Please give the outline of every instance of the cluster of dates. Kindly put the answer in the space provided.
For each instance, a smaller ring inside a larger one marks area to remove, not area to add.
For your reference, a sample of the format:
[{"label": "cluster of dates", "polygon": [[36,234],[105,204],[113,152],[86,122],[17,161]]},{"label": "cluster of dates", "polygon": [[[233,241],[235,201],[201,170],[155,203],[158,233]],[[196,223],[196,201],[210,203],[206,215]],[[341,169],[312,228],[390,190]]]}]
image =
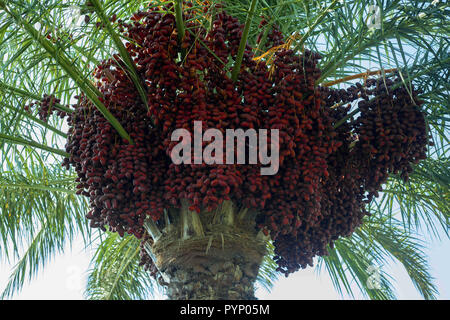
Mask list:
[{"label": "cluster of dates", "polygon": [[[143,225],[146,218],[161,222],[165,208],[179,207],[182,201],[188,201],[191,210],[205,215],[227,199],[239,206],[258,210],[256,226],[273,239],[280,272],[288,274],[312,264],[314,256],[327,254],[327,247],[340,237],[350,235],[367,214],[364,206],[381,188],[389,173],[400,173],[405,179],[411,170],[411,164],[424,158],[428,138],[423,114],[402,86],[391,89],[397,81],[371,80],[343,91],[317,87],[316,82],[320,75],[317,64],[321,56],[307,50],[300,53],[287,49],[278,49],[272,61],[255,61],[253,48],[247,45],[237,82],[230,79],[230,66],[236,57],[244,25],[218,8],[209,31],[185,14],[186,34],[178,38],[175,16],[156,7],[133,15],[129,24],[120,20],[120,27],[129,41],[126,47],[135,64],[139,76],[146,89],[148,105],[143,103],[118,54],[98,66],[95,72],[96,84],[102,95],[101,100],[131,136],[133,144],[122,139],[86,97],[80,96],[74,113],[69,116],[69,136],[66,149],[71,156],[63,161],[66,167],[73,166],[78,174],[78,193],[89,197],[92,209],[87,215],[93,228],[109,229],[122,235],[126,232],[146,241]],[[203,129],[215,128],[225,134],[226,129],[279,129],[280,167],[277,175],[263,176],[260,172],[261,165],[186,164],[174,165],[169,154],[175,144],[170,138],[175,129],[186,129],[193,133],[194,121],[202,121]],[[348,120],[336,128],[336,124],[348,115],[350,108],[342,105],[359,99],[360,118]],[[278,29],[274,29],[266,46],[270,48],[282,43]],[[143,265],[152,264],[147,254],[143,254]]]},{"label": "cluster of dates", "polygon": [[37,111],[39,119],[45,122],[47,122],[50,116],[56,111],[57,116],[63,119],[68,115],[65,111],[58,109],[58,105],[59,105],[61,101],[53,95],[44,94],[44,95],[40,101],[35,101],[29,104],[24,106],[24,110],[31,113],[33,108],[37,108]]}]

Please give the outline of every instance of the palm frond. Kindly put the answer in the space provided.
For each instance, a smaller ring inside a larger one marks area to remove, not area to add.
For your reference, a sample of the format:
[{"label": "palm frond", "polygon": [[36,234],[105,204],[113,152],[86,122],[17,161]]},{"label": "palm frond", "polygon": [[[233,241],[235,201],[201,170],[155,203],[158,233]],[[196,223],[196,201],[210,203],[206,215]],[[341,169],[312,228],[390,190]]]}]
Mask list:
[{"label": "palm frond", "polygon": [[84,216],[87,204],[84,200],[75,195],[73,177],[68,176],[59,166],[41,166],[42,160],[35,155],[28,153],[23,153],[29,157],[17,155],[14,164],[9,160],[4,163],[5,170],[0,173],[0,258],[16,263],[5,289],[1,295],[2,298],[10,297],[21,289],[26,281],[30,281],[57,253],[61,253],[65,245],[72,242],[77,235],[81,234],[87,243],[90,236],[90,230]]},{"label": "palm frond", "polygon": [[129,75],[137,90],[145,106],[148,106],[146,90],[137,73],[136,67],[133,61],[129,55],[121,39],[112,26],[106,12],[99,1],[100,0],[92,0],[92,4],[95,10],[101,21],[105,26],[107,31],[114,43],[116,47],[120,54],[121,58],[125,64]]},{"label": "palm frond", "polygon": [[270,292],[274,284],[277,280],[281,274],[277,270],[277,265],[273,259],[274,253],[274,247],[270,240],[267,244],[267,254],[264,256],[263,261],[260,267],[258,275],[256,280],[256,284],[263,288],[267,291]]},{"label": "palm frond", "polygon": [[109,111],[103,104],[99,98],[102,96],[98,90],[91,82],[91,81],[83,77],[81,72],[77,68],[65,52],[61,51],[59,47],[47,39],[42,35],[40,31],[35,28],[32,23],[26,19],[22,18],[22,14],[18,13],[14,7],[7,6],[4,2],[0,2],[0,9],[4,10],[14,21],[19,27],[23,28],[30,37],[34,39],[39,46],[48,53],[48,54],[58,65],[77,85],[86,95],[96,107],[117,131],[120,135],[122,137],[132,143],[131,138],[119,122]]},{"label": "palm frond", "polygon": [[105,238],[101,241],[91,262],[92,267],[89,273],[87,287],[85,293],[86,298],[92,300],[143,300],[149,298],[157,288],[158,284],[151,278],[150,273],[144,270],[139,264],[140,259],[139,254],[139,241],[133,236],[128,235],[122,238],[116,233],[108,233]]},{"label": "palm frond", "polygon": [[352,296],[356,296],[353,287],[356,286],[363,295],[371,299],[396,299],[395,288],[393,282],[394,278],[386,270],[388,263],[400,263],[406,270],[414,285],[425,299],[436,299],[437,290],[430,272],[424,251],[424,242],[403,228],[403,224],[393,218],[380,217],[374,214],[349,238],[343,238],[336,241],[334,249],[329,248],[329,256],[319,258],[319,262],[317,268],[320,273],[324,266],[331,277],[334,287],[342,296],[344,292]]},{"label": "palm frond", "polygon": [[428,234],[437,237],[441,234],[446,234],[448,237],[448,228],[450,224],[450,213],[448,210],[448,204],[450,200],[450,181],[449,160],[444,158],[440,159],[429,158],[415,167],[408,182],[402,181],[400,177],[393,176],[385,187],[383,194],[380,198],[376,200],[371,209],[379,215],[384,215],[390,217],[396,217],[399,212],[404,227],[408,230],[419,230],[424,231]]},{"label": "palm frond", "polygon": [[393,257],[403,265],[416,288],[425,299],[435,299],[438,292],[434,283],[434,279],[431,275],[425,252],[424,253],[425,243],[423,240],[419,239],[417,235],[405,230],[402,224],[394,219],[387,219],[374,214],[372,219],[365,225],[356,232],[356,236],[371,241],[374,245],[371,251],[378,255],[378,261],[389,261],[389,257]]}]

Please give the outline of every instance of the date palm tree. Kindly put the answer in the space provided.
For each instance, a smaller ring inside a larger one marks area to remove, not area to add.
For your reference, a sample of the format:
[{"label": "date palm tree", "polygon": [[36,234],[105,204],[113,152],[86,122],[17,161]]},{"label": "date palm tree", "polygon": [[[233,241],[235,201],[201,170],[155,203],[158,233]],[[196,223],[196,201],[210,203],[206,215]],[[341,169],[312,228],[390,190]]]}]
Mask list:
[{"label": "date palm tree", "polygon": [[[147,6],[158,6],[170,1],[146,0],[93,0],[0,0],[0,162],[0,259],[17,262],[1,297],[10,297],[21,289],[27,279],[31,278],[68,244],[81,236],[86,246],[96,246],[85,294],[88,299],[146,299],[156,286],[166,286],[165,280],[176,284],[167,291],[170,298],[177,298],[177,278],[172,274],[155,282],[139,264],[140,242],[134,236],[92,231],[84,217],[90,206],[84,198],[76,194],[76,172],[62,169],[61,162],[67,154],[63,149],[67,135],[67,124],[55,115],[43,122],[35,111],[27,112],[23,107],[35,100],[41,100],[44,94],[52,94],[61,101],[54,107],[69,114],[75,96],[83,92],[125,139],[127,133],[106,109],[96,95],[92,83],[92,69],[114,52],[120,52],[140,93],[143,89],[124,50],[120,33],[107,17],[115,16],[124,19]],[[248,0],[211,1],[222,3],[227,12],[245,22],[248,29],[243,35],[244,41],[254,44],[261,31],[265,37],[273,25],[278,25],[283,34],[289,36],[295,51],[304,46],[321,54],[319,85],[343,87],[376,71],[380,73],[397,70],[405,83],[412,82],[420,91],[434,143],[428,152],[428,159],[415,166],[408,182],[395,175],[390,177],[382,194],[367,205],[371,215],[350,237],[339,239],[328,255],[317,259],[315,268],[329,274],[336,289],[341,293],[355,294],[353,283],[369,299],[395,299],[395,292],[391,277],[383,267],[388,260],[395,260],[403,265],[416,288],[425,299],[435,299],[438,293],[429,270],[422,234],[437,238],[443,233],[448,238],[450,191],[449,124],[449,6],[439,1],[359,0],[352,1]],[[248,284],[249,295],[236,298],[251,298],[254,280],[269,288],[278,276],[271,241],[259,237],[256,243],[264,248],[252,258],[256,264],[255,275]],[[195,233],[204,232],[201,242],[211,251],[208,260],[220,256],[212,254],[211,235],[220,240],[220,233],[209,234],[208,223],[186,212],[184,218],[172,222],[174,229]],[[217,214],[223,227],[235,228],[238,213],[222,206]],[[193,285],[188,298],[211,299],[219,296],[213,287],[210,294],[196,293]],[[379,286],[375,290],[370,281],[374,266],[379,270]],[[164,237],[163,231],[150,225],[148,230],[154,238]],[[253,20],[265,16],[268,23],[262,28]],[[177,14],[177,26],[182,29],[183,22]],[[181,242],[185,233],[173,233]],[[239,282],[242,276],[231,266]],[[243,248],[247,244],[236,242],[235,247]],[[200,1],[192,1],[196,7],[203,5]],[[97,23],[103,24],[106,28],[96,28]],[[181,8],[180,2],[176,1],[176,8]]]}]

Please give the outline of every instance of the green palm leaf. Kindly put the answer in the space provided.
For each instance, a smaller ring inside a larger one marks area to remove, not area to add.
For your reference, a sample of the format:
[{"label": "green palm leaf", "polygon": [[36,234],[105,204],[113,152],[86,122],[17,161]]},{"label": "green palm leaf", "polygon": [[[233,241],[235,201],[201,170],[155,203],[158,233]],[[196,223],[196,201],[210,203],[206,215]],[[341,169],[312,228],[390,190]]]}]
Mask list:
[{"label": "green palm leaf", "polygon": [[89,273],[87,287],[85,293],[86,299],[97,300],[140,300],[149,298],[158,284],[151,277],[149,273],[139,266],[139,250],[139,241],[133,236],[128,236],[121,238],[116,234],[108,233],[106,237],[102,240],[97,249],[91,262],[92,268]]},{"label": "green palm leaf", "polygon": [[340,294],[346,293],[354,297],[353,283],[363,295],[371,299],[396,299],[395,288],[393,282],[394,278],[386,272],[386,264],[397,262],[404,266],[414,285],[425,299],[432,299],[436,298],[437,291],[427,263],[424,251],[424,243],[414,235],[404,229],[402,224],[394,219],[383,218],[374,215],[350,237],[338,240],[328,256],[319,258],[318,271],[322,273],[324,266],[331,277],[334,286]]}]

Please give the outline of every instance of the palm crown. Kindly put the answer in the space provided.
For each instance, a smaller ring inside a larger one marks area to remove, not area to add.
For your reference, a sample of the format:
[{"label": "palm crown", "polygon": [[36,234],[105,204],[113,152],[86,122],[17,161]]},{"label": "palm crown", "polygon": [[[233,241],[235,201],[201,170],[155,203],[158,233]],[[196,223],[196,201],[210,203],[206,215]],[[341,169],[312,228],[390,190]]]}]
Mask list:
[{"label": "palm crown", "polygon": [[[85,218],[90,204],[76,193],[76,172],[62,169],[61,161],[68,154],[63,149],[67,135],[67,124],[55,114],[44,119],[34,110],[28,111],[23,107],[49,93],[61,100],[54,106],[61,112],[70,113],[74,97],[83,92],[124,139],[129,139],[128,133],[102,103],[93,84],[92,70],[114,52],[119,52],[142,99],[147,99],[132,62],[126,53],[117,25],[109,23],[108,17],[126,18],[143,7],[165,5],[166,1],[38,1],[14,1],[0,0],[0,53],[2,58],[0,82],[0,135],[2,170],[0,174],[0,236],[0,255],[2,259],[17,260],[17,264],[2,297],[8,297],[21,288],[27,277],[31,277],[68,243],[81,235],[86,245],[95,244],[97,248],[90,272],[86,296],[93,299],[144,299],[156,284],[139,264],[139,240],[132,236],[119,237],[116,233],[98,233],[91,230]],[[266,37],[273,26],[278,26],[283,35],[289,35],[286,41],[295,51],[305,47],[321,53],[319,85],[334,87],[345,86],[355,79],[367,77],[373,70],[382,75],[395,68],[404,83],[412,82],[419,90],[434,144],[428,151],[428,158],[415,166],[406,184],[399,175],[391,175],[382,194],[367,206],[371,214],[351,237],[338,239],[328,255],[318,258],[317,267],[329,273],[338,291],[351,293],[351,281],[355,282],[365,295],[373,299],[389,299],[395,296],[390,276],[383,271],[383,262],[392,258],[403,264],[417,289],[425,299],[435,299],[437,292],[431,277],[418,231],[425,230],[434,237],[443,231],[448,235],[449,171],[447,125],[449,120],[448,77],[449,55],[448,6],[438,1],[377,1],[290,1],[286,0],[236,1],[221,0],[222,4],[230,15],[248,23],[247,43],[255,44],[259,35]],[[257,279],[268,288],[278,275],[272,256],[274,247],[268,242],[269,253],[264,259]],[[374,290],[369,281],[372,267],[380,267],[380,289]],[[255,18],[263,15],[268,22],[261,29],[255,21],[249,23],[250,14]],[[274,52],[256,47],[256,57],[266,58]],[[374,27],[370,17],[380,13],[379,26]],[[205,20],[204,11],[198,10],[196,19]],[[194,8],[204,6],[201,2],[192,1]]]}]

